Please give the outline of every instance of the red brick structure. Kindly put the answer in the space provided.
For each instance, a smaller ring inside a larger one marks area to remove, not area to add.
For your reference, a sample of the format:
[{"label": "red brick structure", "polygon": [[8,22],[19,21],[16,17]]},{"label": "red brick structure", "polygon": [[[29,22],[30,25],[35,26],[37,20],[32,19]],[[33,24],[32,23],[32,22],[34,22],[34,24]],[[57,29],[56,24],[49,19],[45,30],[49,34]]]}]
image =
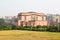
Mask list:
[{"label": "red brick structure", "polygon": [[47,24],[46,15],[43,13],[31,12],[20,12],[22,13],[18,13],[18,20],[17,25],[20,26],[32,26],[30,25],[35,26],[39,25],[43,26],[47,26]]}]

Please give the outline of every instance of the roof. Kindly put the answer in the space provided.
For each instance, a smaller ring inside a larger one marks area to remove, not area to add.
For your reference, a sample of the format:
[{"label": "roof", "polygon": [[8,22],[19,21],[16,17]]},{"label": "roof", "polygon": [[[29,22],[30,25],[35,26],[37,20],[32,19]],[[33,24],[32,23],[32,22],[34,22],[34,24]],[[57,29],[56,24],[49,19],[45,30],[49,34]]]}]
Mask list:
[{"label": "roof", "polygon": [[30,11],[32,12],[21,12],[17,14],[19,15],[46,15],[43,13],[36,12]]}]

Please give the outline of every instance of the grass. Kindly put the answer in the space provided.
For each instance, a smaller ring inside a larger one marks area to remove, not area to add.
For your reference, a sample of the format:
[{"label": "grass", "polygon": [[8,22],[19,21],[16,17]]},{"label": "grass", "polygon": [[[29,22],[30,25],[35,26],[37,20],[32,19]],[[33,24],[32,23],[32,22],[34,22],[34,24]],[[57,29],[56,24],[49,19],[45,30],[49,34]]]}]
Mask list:
[{"label": "grass", "polygon": [[60,40],[60,33],[56,32],[43,32],[31,31],[18,30],[6,30],[4,31],[0,31],[0,40]]}]

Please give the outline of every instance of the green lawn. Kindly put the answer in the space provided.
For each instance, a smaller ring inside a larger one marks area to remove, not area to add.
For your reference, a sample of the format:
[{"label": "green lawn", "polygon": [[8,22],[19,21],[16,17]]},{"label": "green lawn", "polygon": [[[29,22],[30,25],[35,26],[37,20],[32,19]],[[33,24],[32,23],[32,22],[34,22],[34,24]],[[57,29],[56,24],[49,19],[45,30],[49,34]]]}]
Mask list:
[{"label": "green lawn", "polygon": [[60,33],[56,32],[41,32],[33,31],[29,31],[17,30],[9,30],[5,31],[0,31],[0,40],[60,40]]}]

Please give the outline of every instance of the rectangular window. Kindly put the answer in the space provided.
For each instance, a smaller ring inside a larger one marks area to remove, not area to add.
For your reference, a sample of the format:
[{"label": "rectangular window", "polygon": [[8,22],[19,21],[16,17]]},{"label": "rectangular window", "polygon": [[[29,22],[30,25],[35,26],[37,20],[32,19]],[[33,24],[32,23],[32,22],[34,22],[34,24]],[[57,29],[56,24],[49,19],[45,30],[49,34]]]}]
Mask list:
[{"label": "rectangular window", "polygon": [[38,16],[36,16],[36,20],[38,20]]},{"label": "rectangular window", "polygon": [[26,21],[26,16],[24,16],[24,21]]},{"label": "rectangular window", "polygon": [[21,21],[21,26],[23,26],[23,21]]},{"label": "rectangular window", "polygon": [[38,16],[31,16],[31,20],[38,20]]}]

